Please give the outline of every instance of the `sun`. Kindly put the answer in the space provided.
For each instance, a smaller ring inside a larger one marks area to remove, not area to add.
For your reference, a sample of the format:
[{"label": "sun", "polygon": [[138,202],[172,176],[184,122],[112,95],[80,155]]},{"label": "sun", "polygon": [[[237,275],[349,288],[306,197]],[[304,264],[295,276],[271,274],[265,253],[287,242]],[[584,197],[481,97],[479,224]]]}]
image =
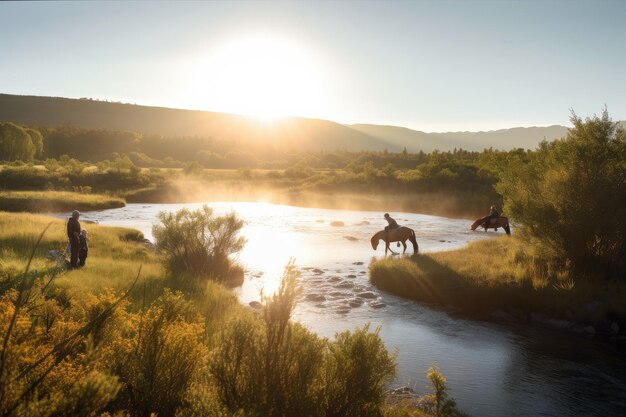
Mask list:
[{"label": "sun", "polygon": [[249,115],[262,120],[269,120],[280,117],[295,115],[307,115],[316,113],[321,104],[323,87],[322,74],[318,61],[313,53],[303,46],[288,38],[265,34],[255,34],[241,37],[224,42],[209,51],[201,76],[203,80],[199,84],[203,85],[199,92],[204,91],[210,104],[215,110]]}]

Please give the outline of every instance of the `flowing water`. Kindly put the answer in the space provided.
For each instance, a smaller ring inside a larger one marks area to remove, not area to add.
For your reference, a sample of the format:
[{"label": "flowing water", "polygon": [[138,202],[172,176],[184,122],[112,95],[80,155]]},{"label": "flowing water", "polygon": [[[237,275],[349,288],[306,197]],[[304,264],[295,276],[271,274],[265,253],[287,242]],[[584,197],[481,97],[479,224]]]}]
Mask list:
[{"label": "flowing water", "polygon": [[[260,300],[260,290],[271,294],[277,287],[284,266],[292,257],[302,272],[303,294],[293,317],[322,336],[333,337],[335,333],[370,323],[372,329],[379,327],[381,336],[389,350],[398,350],[398,375],[395,385],[409,386],[422,394],[426,391],[426,371],[433,364],[438,365],[446,377],[449,387],[461,410],[475,416],[609,416],[626,415],[626,356],[612,351],[612,347],[582,336],[545,330],[534,326],[508,326],[465,319],[448,312],[387,294],[370,285],[367,276],[367,267],[372,256],[383,256],[383,244],[374,253],[368,239],[386,224],[380,212],[317,209],[258,203],[207,203],[219,215],[233,211],[247,223],[241,233],[248,241],[238,260],[246,269],[244,285],[236,290],[242,304]],[[459,248],[471,241],[496,235],[495,233],[470,232],[469,221],[409,213],[390,213],[398,222],[415,230],[421,253]],[[124,208],[85,213],[83,219],[97,221],[101,224],[131,227],[141,230],[147,238],[152,239],[151,228],[159,211],[173,212],[183,207],[198,208],[202,204],[130,204]],[[407,252],[413,252],[410,243]]]}]

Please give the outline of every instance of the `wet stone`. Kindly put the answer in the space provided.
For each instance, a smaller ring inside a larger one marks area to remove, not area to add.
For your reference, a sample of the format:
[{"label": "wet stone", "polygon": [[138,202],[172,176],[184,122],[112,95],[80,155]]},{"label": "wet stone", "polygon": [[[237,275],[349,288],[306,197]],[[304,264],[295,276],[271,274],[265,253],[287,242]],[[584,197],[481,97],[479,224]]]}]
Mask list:
[{"label": "wet stone", "polygon": [[341,277],[337,276],[331,276],[328,280],[328,281],[333,282],[337,282],[341,281]]},{"label": "wet stone", "polygon": [[341,309],[337,309],[336,312],[337,314],[341,314],[344,315],[349,313],[350,311],[350,309],[346,308],[339,308]]},{"label": "wet stone", "polygon": [[364,301],[360,299],[352,299],[348,301],[348,304],[349,306],[354,308],[362,306],[364,303]]},{"label": "wet stone", "polygon": [[340,283],[335,285],[335,288],[349,289],[354,287],[354,284],[350,282],[342,282]]},{"label": "wet stone", "polygon": [[251,301],[249,304],[250,307],[256,309],[258,309],[262,307],[262,304],[260,302],[256,301]]},{"label": "wet stone", "polygon": [[316,268],[311,271],[317,275],[320,275],[324,273],[324,271],[318,268]]},{"label": "wet stone", "polygon": [[343,238],[349,241],[358,241],[358,239],[352,236],[343,236]]},{"label": "wet stone", "polygon": [[356,275],[352,274],[346,276],[349,278],[356,278]]},{"label": "wet stone", "polygon": [[308,300],[311,301],[315,301],[317,302],[326,300],[326,298],[324,295],[318,294],[308,294],[304,297]]},{"label": "wet stone", "polygon": [[370,306],[371,308],[378,309],[386,307],[386,304],[381,302],[374,302],[370,304]]},{"label": "wet stone", "polygon": [[338,291],[334,291],[328,294],[329,296],[338,298],[341,297],[345,297],[349,294],[347,294],[343,292]]},{"label": "wet stone", "polygon": [[344,222],[340,221],[331,221],[330,225],[336,227],[341,227],[345,225]]},{"label": "wet stone", "polygon": [[352,263],[354,265],[362,265],[365,263],[361,261],[356,262]]},{"label": "wet stone", "polygon": [[376,299],[377,297],[377,295],[375,293],[367,291],[368,292],[362,292],[357,294],[357,296],[361,298],[372,299]]}]

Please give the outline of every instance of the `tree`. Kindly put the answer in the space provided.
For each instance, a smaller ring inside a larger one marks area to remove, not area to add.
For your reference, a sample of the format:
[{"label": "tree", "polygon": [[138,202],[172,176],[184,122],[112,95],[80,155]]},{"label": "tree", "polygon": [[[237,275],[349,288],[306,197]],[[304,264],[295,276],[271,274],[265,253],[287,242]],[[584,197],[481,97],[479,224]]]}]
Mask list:
[{"label": "tree", "polygon": [[0,123],[0,160],[9,161],[13,161],[32,162],[36,154],[40,154],[43,148],[43,137],[38,131],[20,126],[10,122],[5,123]]},{"label": "tree", "polygon": [[539,242],[546,256],[577,272],[601,271],[607,276],[623,275],[626,266],[623,254],[626,253],[626,200],[626,133],[619,123],[612,122],[605,108],[601,117],[595,116],[584,120],[572,113],[572,127],[565,138],[549,143],[543,141],[537,151],[529,154],[528,159],[511,160],[496,189],[504,196],[506,212],[523,225],[529,237]]}]

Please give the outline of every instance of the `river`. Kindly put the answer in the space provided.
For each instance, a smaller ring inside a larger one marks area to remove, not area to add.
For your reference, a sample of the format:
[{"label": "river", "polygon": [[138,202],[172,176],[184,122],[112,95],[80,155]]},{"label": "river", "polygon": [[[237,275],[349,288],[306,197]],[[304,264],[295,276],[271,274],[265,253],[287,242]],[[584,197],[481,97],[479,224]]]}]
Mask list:
[{"label": "river", "polygon": [[[259,292],[271,293],[277,288],[283,267],[292,257],[301,270],[303,294],[293,317],[321,336],[333,337],[334,333],[370,323],[372,329],[380,327],[380,334],[389,350],[398,350],[398,376],[394,385],[411,387],[421,394],[427,390],[426,370],[434,364],[439,366],[460,409],[474,416],[611,416],[626,415],[626,356],[613,351],[612,347],[596,340],[533,326],[513,326],[467,319],[451,312],[410,301],[382,292],[368,283],[367,268],[372,256],[383,256],[383,244],[374,253],[368,239],[386,224],[381,212],[318,209],[259,203],[206,203],[219,215],[233,211],[246,222],[242,234],[248,241],[238,260],[246,269],[244,284],[235,290],[242,304],[260,300]],[[495,236],[494,232],[470,232],[469,221],[409,213],[391,213],[398,223],[414,228],[421,253],[459,248],[474,240]],[[83,214],[83,219],[97,221],[101,224],[131,227],[141,230],[147,238],[152,239],[151,229],[159,211],[175,211],[183,207],[198,208],[201,204],[130,204],[123,208]]]}]

